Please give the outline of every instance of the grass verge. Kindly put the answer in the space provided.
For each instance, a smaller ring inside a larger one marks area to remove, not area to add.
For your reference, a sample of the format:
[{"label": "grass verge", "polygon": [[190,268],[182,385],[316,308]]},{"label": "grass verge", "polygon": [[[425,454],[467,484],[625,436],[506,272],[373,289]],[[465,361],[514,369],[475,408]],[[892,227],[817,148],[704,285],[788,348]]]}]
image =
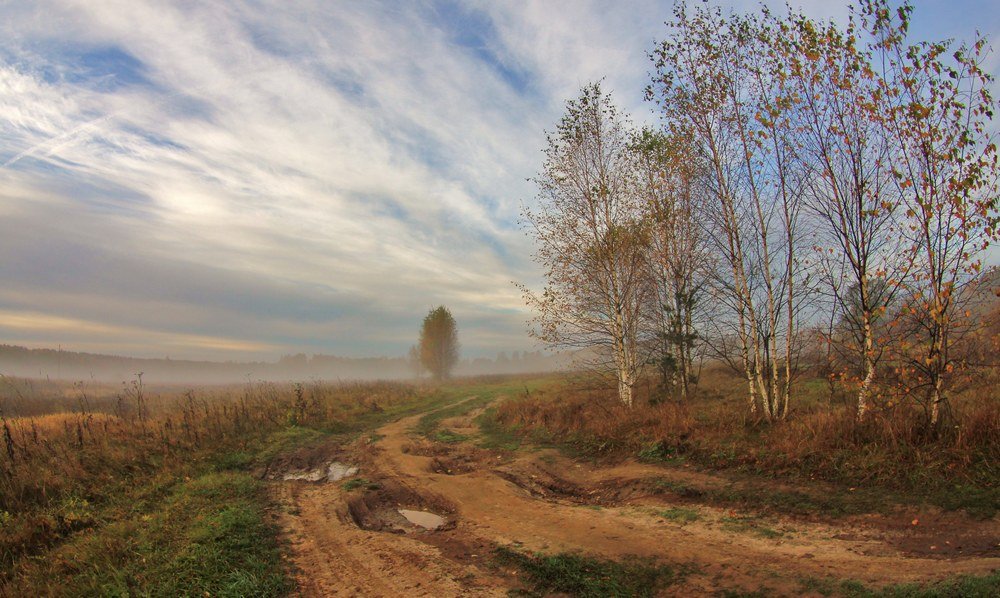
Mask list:
[{"label": "grass verge", "polygon": [[220,596],[280,596],[291,590],[282,565],[275,530],[265,520],[262,484],[244,472],[213,472],[183,481],[172,488],[158,508],[104,525],[90,533],[77,535],[50,552],[46,559],[38,561],[19,581],[25,591],[48,595],[71,596],[183,596],[203,595]]},{"label": "grass verge", "polygon": [[468,437],[449,430],[441,430],[440,425],[443,420],[468,414],[478,409],[483,408],[503,396],[512,396],[520,393],[527,396],[548,382],[543,378],[538,379],[514,380],[499,384],[467,385],[452,387],[441,390],[435,402],[443,405],[430,411],[420,418],[412,430],[418,434],[438,442],[452,443],[466,441]]},{"label": "grass verge", "polygon": [[902,584],[873,589],[855,580],[818,579],[812,578],[802,580],[801,585],[803,592],[811,592],[826,596],[837,596],[845,598],[992,598],[1000,594],[1000,570],[984,576],[960,576],[929,584]]},{"label": "grass verge", "polygon": [[701,519],[701,515],[696,509],[681,507],[674,507],[657,511],[656,514],[664,519],[678,523],[690,523]]},{"label": "grass verge", "polygon": [[687,567],[675,567],[642,559],[636,559],[626,562],[602,560],[573,553],[561,553],[552,555],[538,554],[531,555],[506,547],[500,547],[495,550],[494,561],[499,565],[516,569],[531,586],[526,595],[543,596],[553,592],[582,597],[639,597],[652,596],[681,579],[687,572]]},{"label": "grass verge", "polygon": [[57,426],[29,418],[10,423],[10,452],[0,452],[0,507],[0,595],[149,595],[275,596],[291,591],[276,543],[276,532],[265,523],[268,498],[251,472],[294,450],[316,444],[349,441],[389,421],[445,406],[474,392],[508,392],[519,384],[508,379],[459,381],[444,389],[384,383],[280,386],[264,383],[201,395],[193,392],[157,398],[158,411],[145,417],[58,413]]}]

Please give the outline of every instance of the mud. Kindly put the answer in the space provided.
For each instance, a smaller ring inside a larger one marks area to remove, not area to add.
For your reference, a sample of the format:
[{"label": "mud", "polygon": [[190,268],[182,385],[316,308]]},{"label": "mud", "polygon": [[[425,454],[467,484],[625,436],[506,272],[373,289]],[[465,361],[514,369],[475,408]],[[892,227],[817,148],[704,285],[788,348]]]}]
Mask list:
[{"label": "mud", "polygon": [[[668,595],[704,595],[726,590],[761,591],[771,595],[802,596],[801,578],[856,579],[873,586],[910,582],[928,582],[959,574],[986,574],[1000,567],[1000,520],[975,521],[959,513],[906,512],[827,520],[748,512],[707,502],[708,490],[727,487],[732,481],[707,473],[628,462],[611,465],[576,462],[552,451],[505,453],[485,450],[468,443],[444,444],[413,438],[410,432],[419,415],[381,427],[377,446],[326,447],[343,463],[358,463],[377,487],[347,490],[340,484],[274,483],[275,498],[285,508],[275,515],[290,543],[290,553],[304,596],[351,595],[501,596],[522,585],[515,574],[493,567],[490,554],[497,545],[544,552],[579,551],[603,558],[624,559],[634,555],[690,567],[696,572],[666,591]],[[408,510],[441,515],[445,524],[432,530],[414,524],[403,515]],[[442,422],[442,427],[473,437],[472,415]],[[680,505],[694,513],[691,518],[676,522],[663,513]]]},{"label": "mud", "polygon": [[440,496],[429,493],[419,493],[393,479],[384,479],[379,482],[377,489],[364,491],[348,498],[347,509],[351,519],[358,527],[365,530],[404,533],[427,529],[428,527],[411,520],[404,512],[417,513],[432,513],[442,521],[432,529],[454,527],[454,514],[457,510],[454,505]]},{"label": "mud", "polygon": [[325,466],[310,470],[300,470],[287,472],[281,475],[281,479],[285,481],[299,480],[313,482],[323,481],[336,482],[356,475],[359,471],[359,467],[334,461]]},{"label": "mud", "polygon": [[410,524],[429,530],[437,530],[446,524],[447,520],[439,515],[424,511],[419,511],[404,509],[397,509],[398,513],[404,517]]}]

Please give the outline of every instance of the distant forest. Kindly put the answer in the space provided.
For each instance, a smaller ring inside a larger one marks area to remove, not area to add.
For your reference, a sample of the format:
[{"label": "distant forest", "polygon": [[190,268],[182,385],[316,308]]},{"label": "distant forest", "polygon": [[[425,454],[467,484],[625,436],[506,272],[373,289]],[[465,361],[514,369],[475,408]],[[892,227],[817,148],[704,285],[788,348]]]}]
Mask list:
[{"label": "distant forest", "polygon": [[[144,382],[155,384],[188,383],[216,384],[242,382],[249,380],[298,381],[311,379],[340,380],[403,379],[416,377],[417,371],[411,361],[402,357],[355,358],[316,354],[310,357],[302,353],[283,356],[276,362],[217,362],[126,357],[46,349],[30,349],[18,346],[0,345],[0,374],[17,377],[72,381],[94,380],[106,382],[118,382],[132,379],[141,371]],[[464,376],[529,373],[551,371],[564,367],[569,361],[569,355],[538,352],[515,351],[509,354],[501,351],[496,358],[463,359],[458,364],[454,373]]]}]

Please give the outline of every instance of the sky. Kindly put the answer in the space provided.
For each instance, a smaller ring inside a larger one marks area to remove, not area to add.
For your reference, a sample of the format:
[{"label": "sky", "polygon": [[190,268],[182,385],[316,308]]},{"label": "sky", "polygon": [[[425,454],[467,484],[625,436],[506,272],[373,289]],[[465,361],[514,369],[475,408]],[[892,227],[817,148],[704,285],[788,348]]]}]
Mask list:
[{"label": "sky", "polygon": [[[539,348],[526,333],[529,314],[513,281],[540,288],[543,274],[531,260],[532,242],[518,222],[522,207],[536,201],[531,179],[541,166],[545,136],[582,85],[602,77],[620,105],[639,122],[657,121],[642,94],[652,68],[646,54],[665,33],[671,1],[260,1],[221,2],[0,0],[0,343],[150,357],[227,360],[269,359],[298,352],[354,356],[403,355],[416,339],[422,317],[437,304],[449,307],[456,318],[465,357]],[[1000,9],[994,1],[916,1],[916,37],[969,39],[975,30],[1000,40]],[[845,18],[847,4],[822,0],[792,3],[816,18]],[[754,9],[757,1],[721,3],[738,10]]]}]

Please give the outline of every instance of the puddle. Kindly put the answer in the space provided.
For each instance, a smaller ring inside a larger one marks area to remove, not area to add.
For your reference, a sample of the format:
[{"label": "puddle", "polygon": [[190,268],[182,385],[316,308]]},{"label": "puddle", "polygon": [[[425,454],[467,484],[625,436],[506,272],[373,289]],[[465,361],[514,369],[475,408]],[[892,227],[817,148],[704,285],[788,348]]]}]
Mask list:
[{"label": "puddle", "polygon": [[316,482],[324,480],[334,482],[356,475],[359,471],[358,467],[334,461],[324,468],[322,467],[308,471],[297,471],[284,474],[283,480],[287,481],[292,480],[300,480],[312,482]]},{"label": "puddle", "polygon": [[331,462],[327,469],[327,480],[333,482],[339,481],[345,478],[353,476],[359,472],[359,468],[356,466],[352,466],[337,462]]},{"label": "puddle", "polygon": [[429,512],[404,509],[396,509],[410,523],[429,530],[433,530],[437,529],[446,523],[446,520],[440,516]]},{"label": "puddle", "polygon": [[457,509],[444,498],[436,495],[422,495],[390,478],[381,478],[379,489],[371,491],[349,493],[347,506],[350,517],[358,527],[365,530],[405,534],[409,533],[449,529],[455,526]]},{"label": "puddle", "polygon": [[288,472],[283,475],[282,479],[286,481],[293,480],[301,480],[313,482],[319,481],[325,477],[325,473],[322,468],[311,471],[304,471]]}]

